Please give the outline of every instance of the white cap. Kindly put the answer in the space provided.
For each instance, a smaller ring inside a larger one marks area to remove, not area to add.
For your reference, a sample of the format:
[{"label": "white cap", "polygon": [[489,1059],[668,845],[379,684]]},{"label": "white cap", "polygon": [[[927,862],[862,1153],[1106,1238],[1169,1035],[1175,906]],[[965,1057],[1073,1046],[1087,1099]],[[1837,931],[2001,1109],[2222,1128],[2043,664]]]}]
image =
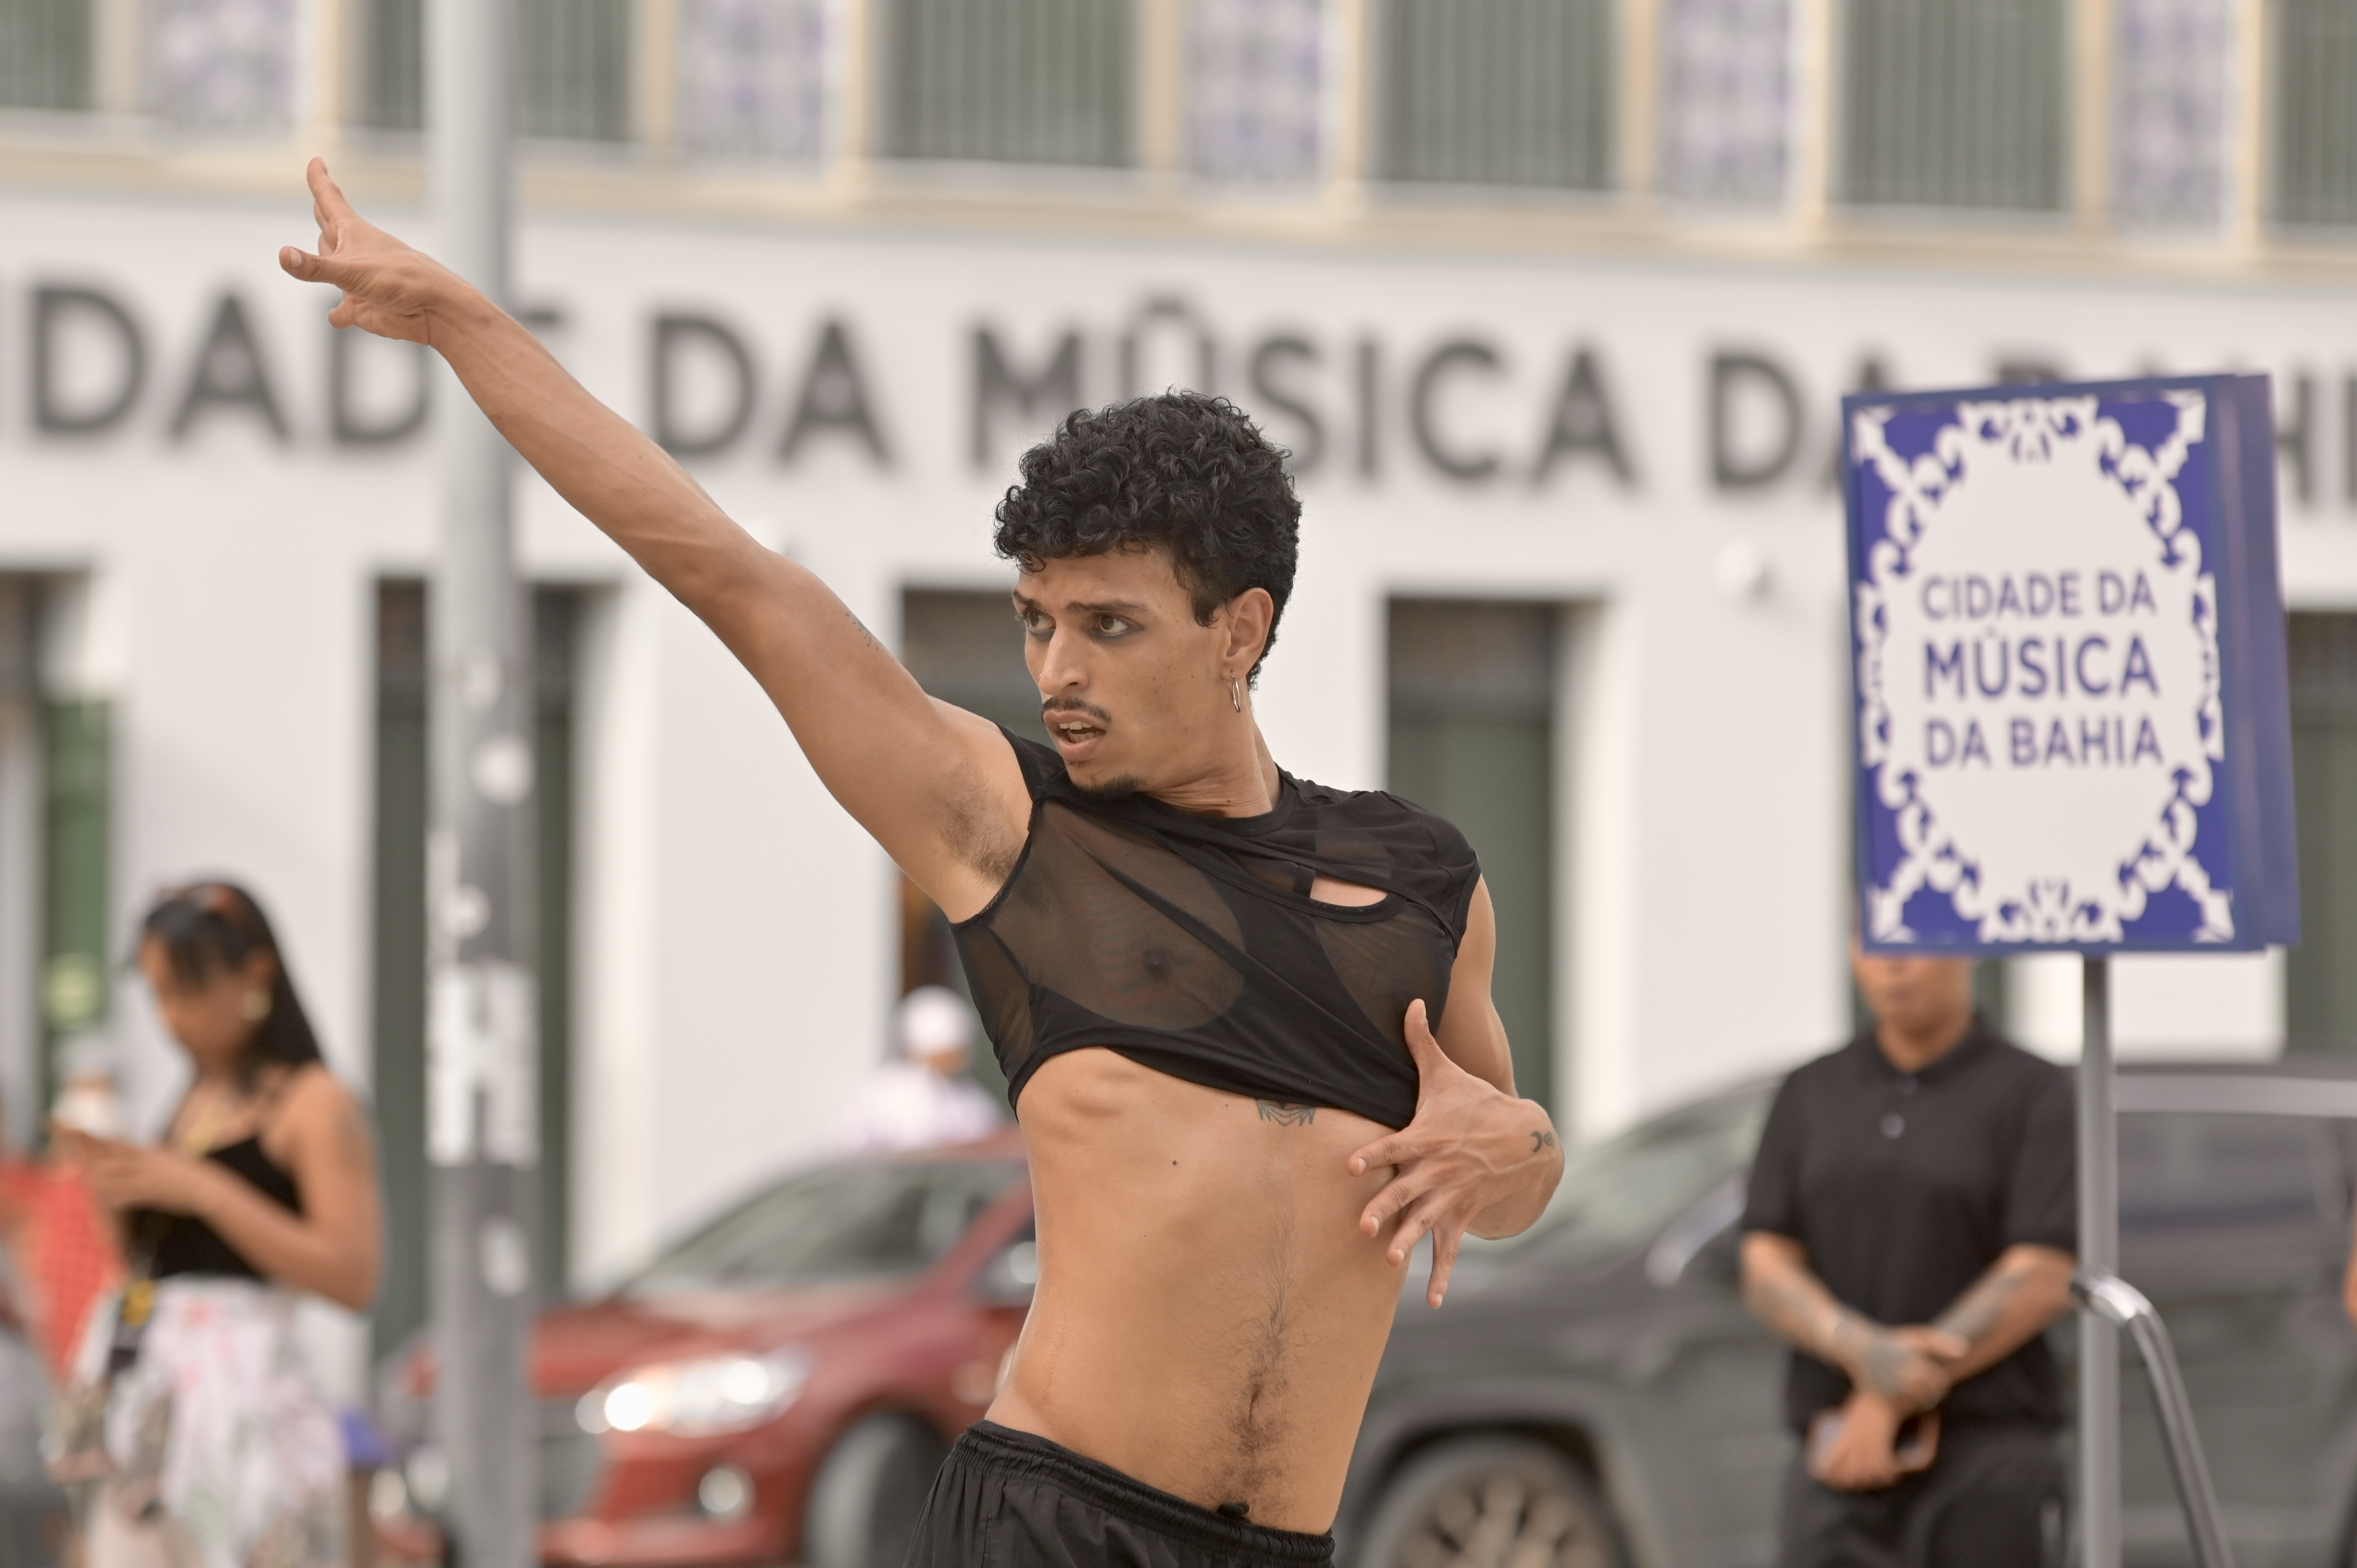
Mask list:
[{"label": "white cap", "polygon": [[895,1039],[902,1058],[909,1058],[972,1048],[974,1016],[967,1004],[957,993],[942,985],[925,985],[908,993],[899,1004],[895,1017]]}]

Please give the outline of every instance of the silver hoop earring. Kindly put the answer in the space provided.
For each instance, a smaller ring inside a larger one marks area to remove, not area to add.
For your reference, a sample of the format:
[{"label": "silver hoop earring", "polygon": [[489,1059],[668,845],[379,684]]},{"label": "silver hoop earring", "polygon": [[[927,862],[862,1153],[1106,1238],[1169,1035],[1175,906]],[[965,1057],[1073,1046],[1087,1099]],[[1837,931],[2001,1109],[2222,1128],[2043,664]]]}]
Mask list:
[{"label": "silver hoop earring", "polygon": [[1242,713],[1243,709],[1241,695],[1240,680],[1232,676],[1231,683],[1232,704],[1236,712]]}]

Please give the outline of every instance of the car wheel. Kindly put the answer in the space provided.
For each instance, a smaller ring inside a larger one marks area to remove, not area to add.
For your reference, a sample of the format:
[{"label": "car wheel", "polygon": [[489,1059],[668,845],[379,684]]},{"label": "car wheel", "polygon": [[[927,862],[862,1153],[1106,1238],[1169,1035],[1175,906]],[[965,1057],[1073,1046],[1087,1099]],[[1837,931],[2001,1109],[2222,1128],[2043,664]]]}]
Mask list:
[{"label": "car wheel", "polygon": [[902,1414],[878,1414],[856,1423],[837,1441],[816,1474],[806,1515],[804,1560],[809,1568],[901,1568],[913,1538],[914,1527],[948,1447],[939,1434],[920,1418]]},{"label": "car wheel", "polygon": [[1508,1437],[1471,1437],[1449,1441],[1416,1455],[1391,1481],[1367,1528],[1357,1568],[1620,1568],[1621,1557],[1605,1506],[1587,1477],[1561,1453],[1535,1440]]}]

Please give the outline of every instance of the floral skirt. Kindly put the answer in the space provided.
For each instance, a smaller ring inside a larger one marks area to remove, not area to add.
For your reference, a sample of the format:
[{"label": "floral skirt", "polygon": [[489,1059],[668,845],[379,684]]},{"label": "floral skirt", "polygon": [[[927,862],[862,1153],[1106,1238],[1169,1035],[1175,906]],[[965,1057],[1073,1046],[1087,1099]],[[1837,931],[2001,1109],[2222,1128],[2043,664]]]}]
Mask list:
[{"label": "floral skirt", "polygon": [[[154,1312],[133,1365],[115,1378],[88,1430],[83,1477],[104,1480],[94,1504],[125,1512],[124,1523],[164,1516],[202,1568],[340,1568],[346,1559],[348,1494],[344,1442],[336,1416],[317,1389],[296,1337],[292,1294],[246,1279],[177,1275],[157,1283]],[[93,1313],[79,1350],[65,1408],[80,1394],[87,1406],[102,1383],[120,1305],[119,1294]],[[52,1449],[64,1472],[73,1456]],[[93,1530],[93,1541],[116,1533]]]}]

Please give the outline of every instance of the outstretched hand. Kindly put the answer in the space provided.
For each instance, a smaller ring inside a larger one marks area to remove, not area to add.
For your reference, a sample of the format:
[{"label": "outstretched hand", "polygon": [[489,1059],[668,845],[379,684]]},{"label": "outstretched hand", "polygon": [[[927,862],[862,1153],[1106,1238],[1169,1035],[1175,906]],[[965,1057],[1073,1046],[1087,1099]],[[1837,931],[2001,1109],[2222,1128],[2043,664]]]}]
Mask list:
[{"label": "outstretched hand", "polygon": [[1433,1261],[1426,1300],[1431,1306],[1440,1306],[1465,1233],[1484,1212],[1506,1204],[1527,1211],[1518,1223],[1528,1223],[1543,1206],[1562,1169],[1560,1144],[1544,1109],[1531,1101],[1515,1098],[1459,1067],[1442,1050],[1429,1027],[1424,1002],[1412,1002],[1405,1015],[1405,1041],[1420,1072],[1417,1109],[1408,1126],[1354,1151],[1348,1165],[1353,1176],[1390,1165],[1394,1174],[1361,1213],[1361,1230],[1376,1238],[1395,1219],[1386,1254],[1394,1265],[1403,1265],[1422,1236],[1433,1238]]},{"label": "outstretched hand", "polygon": [[307,167],[307,180],[314,198],[314,216],[319,230],[317,254],[288,245],[278,253],[282,269],[300,280],[330,284],[342,291],[343,298],[328,317],[336,328],[358,327],[375,335],[434,346],[436,315],[463,285],[447,269],[360,217],[329,176],[323,160],[314,157]]}]

